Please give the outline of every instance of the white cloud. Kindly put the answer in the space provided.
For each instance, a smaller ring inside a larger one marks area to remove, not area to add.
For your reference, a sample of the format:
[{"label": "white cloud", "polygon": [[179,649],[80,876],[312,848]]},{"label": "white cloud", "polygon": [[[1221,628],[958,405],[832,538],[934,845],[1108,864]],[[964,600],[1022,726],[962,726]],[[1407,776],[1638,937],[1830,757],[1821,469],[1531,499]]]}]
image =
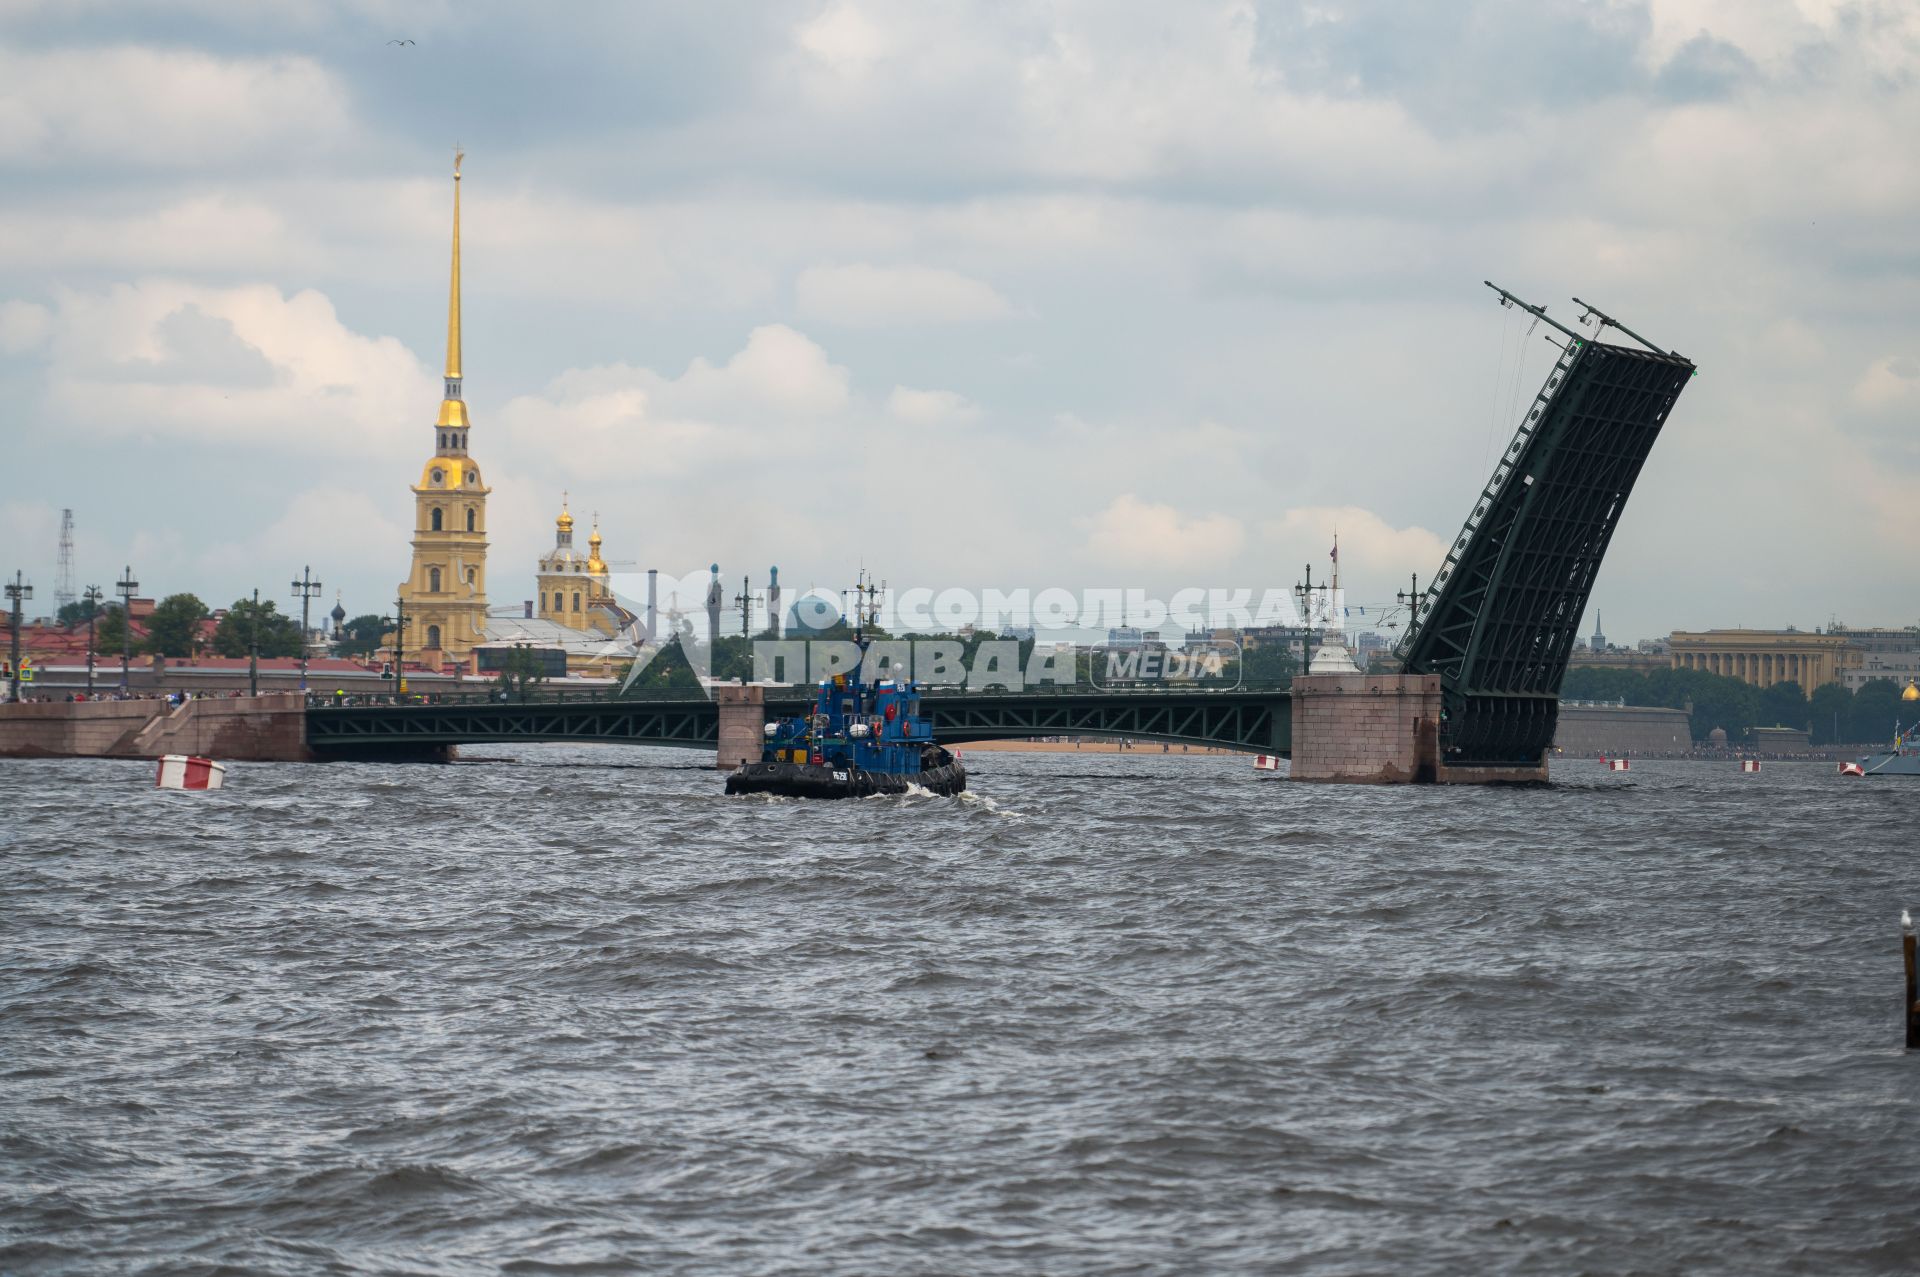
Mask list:
[{"label": "white cloud", "polygon": [[1223,513],[1185,516],[1172,505],[1146,502],[1128,492],[1116,497],[1097,515],[1080,521],[1087,534],[1086,545],[1091,558],[1113,567],[1141,569],[1179,568],[1198,573],[1213,570],[1239,553],[1245,541],[1245,528],[1239,519]]},{"label": "white cloud", "polygon": [[977,405],[958,393],[944,390],[919,390],[897,385],[889,395],[886,406],[888,413],[897,419],[912,425],[927,427],[964,424],[978,420],[981,414]]},{"label": "white cloud", "polygon": [[724,413],[770,412],[816,416],[841,409],[848,403],[850,374],[846,368],[831,363],[822,347],[786,325],[774,324],[754,328],[745,347],[719,369],[698,358],[673,386],[672,403],[690,410]]},{"label": "white cloud", "polygon": [[1900,356],[1887,356],[1872,363],[1853,387],[1850,397],[1853,403],[1864,410],[1877,411],[1904,406],[1911,402],[1920,403],[1920,359]]},{"label": "white cloud", "polygon": [[197,50],[127,47],[79,48],[29,54],[0,52],[0,158],[16,162],[67,163],[108,159],[139,166],[181,165],[255,157],[273,148],[296,149],[330,144],[344,134],[349,116],[345,92],[331,72],[305,57],[223,59]]},{"label": "white cloud", "polygon": [[194,196],[156,207],[104,212],[12,208],[0,210],[0,266],[37,267],[109,266],[144,274],[160,271],[207,270],[224,273],[245,270],[282,269],[299,260],[312,266],[319,245],[290,231],[284,212],[256,198],[242,199],[224,193]]},{"label": "white cloud", "polygon": [[795,42],[800,48],[826,66],[841,74],[860,74],[888,52],[888,43],[884,33],[857,6],[843,1],[828,7],[818,15],[795,28]]},{"label": "white cloud", "polygon": [[52,313],[46,306],[19,300],[10,300],[0,304],[0,353],[17,354],[39,348],[48,339],[52,326]]},{"label": "white cloud", "polygon": [[802,315],[850,327],[867,327],[897,324],[970,323],[1002,318],[1012,310],[1006,299],[987,283],[951,270],[920,266],[885,267],[866,264],[809,267],[799,274],[795,287],[796,306]]},{"label": "white cloud", "polygon": [[799,421],[817,422],[849,407],[849,370],[830,361],[823,349],[802,334],[781,324],[755,328],[743,348],[720,366],[697,357],[678,379],[626,363],[567,371],[552,381],[541,395],[515,397],[500,413],[501,422],[524,454],[556,457],[571,474],[673,475],[725,460],[740,462],[818,447],[818,433],[796,434],[787,429]]},{"label": "white cloud", "polygon": [[[311,566],[324,585],[337,567],[343,571],[356,564],[391,563],[397,578],[405,563],[400,554],[411,533],[409,524],[394,516],[411,510],[383,493],[379,501],[369,490],[323,485],[297,492],[274,522],[241,538],[200,544],[198,571],[203,580],[206,575],[240,576],[263,556],[276,563]],[[316,604],[316,615],[330,608],[334,586],[328,589],[328,602]]]},{"label": "white cloud", "polygon": [[1400,579],[1417,571],[1423,580],[1442,563],[1447,543],[1434,532],[1419,526],[1397,527],[1373,511],[1355,506],[1306,506],[1290,509],[1280,516],[1262,522],[1261,539],[1278,553],[1331,568],[1330,554],[1337,534],[1342,568],[1350,584],[1357,576],[1375,583]]},{"label": "white cloud", "polygon": [[367,337],[344,326],[327,296],[310,289],[288,296],[268,284],[219,289],[171,281],[144,281],[94,293],[63,291],[56,299],[48,350],[47,402],[66,421],[109,435],[159,436],[314,453],[355,446],[390,455],[409,440],[423,445],[428,432],[410,435],[403,428],[410,422],[429,422],[440,393],[436,378],[394,337]]}]

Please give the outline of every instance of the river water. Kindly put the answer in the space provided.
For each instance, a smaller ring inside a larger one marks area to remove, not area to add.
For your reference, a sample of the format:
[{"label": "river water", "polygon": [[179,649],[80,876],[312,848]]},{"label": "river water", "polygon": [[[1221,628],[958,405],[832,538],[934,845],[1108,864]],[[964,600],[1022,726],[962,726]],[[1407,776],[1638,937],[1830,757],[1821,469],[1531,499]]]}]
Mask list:
[{"label": "river water", "polygon": [[145,762],[0,763],[0,1273],[1810,1273],[1914,1271],[1920,1264],[1920,1147],[1909,1145],[1920,1064],[1901,1049],[1898,913],[1912,903],[1918,783],[1838,779],[1830,766],[1638,762],[1625,776],[1574,761],[1538,790],[1294,786],[1256,777],[1244,758],[972,754],[973,794],[824,804],[722,798],[718,776],[675,751],[558,746],[476,751],[455,767],[235,765],[219,794],[156,793]]}]

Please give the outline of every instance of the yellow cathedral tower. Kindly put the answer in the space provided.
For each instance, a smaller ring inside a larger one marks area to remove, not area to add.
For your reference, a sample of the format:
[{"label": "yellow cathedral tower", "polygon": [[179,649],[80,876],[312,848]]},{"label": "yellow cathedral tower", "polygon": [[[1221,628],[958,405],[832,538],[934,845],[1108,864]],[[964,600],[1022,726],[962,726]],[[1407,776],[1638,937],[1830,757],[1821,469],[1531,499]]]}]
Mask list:
[{"label": "yellow cathedral tower", "polygon": [[444,397],[435,427],[436,447],[414,488],[416,509],[411,572],[398,591],[407,615],[405,650],[429,666],[468,659],[475,645],[484,642],[487,617],[486,585],[486,487],[468,451],[469,417],[461,393],[460,165],[464,154],[457,154],[454,167],[453,234]]}]

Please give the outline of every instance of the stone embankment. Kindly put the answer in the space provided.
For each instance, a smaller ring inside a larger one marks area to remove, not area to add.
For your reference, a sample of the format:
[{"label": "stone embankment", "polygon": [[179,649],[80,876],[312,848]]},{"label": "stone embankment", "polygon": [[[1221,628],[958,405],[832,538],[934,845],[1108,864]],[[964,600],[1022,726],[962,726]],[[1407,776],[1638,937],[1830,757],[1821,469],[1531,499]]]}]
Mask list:
[{"label": "stone embankment", "polygon": [[69,757],[152,758],[167,754],[186,754],[241,761],[311,761],[305,737],[305,700],[296,693],[253,697],[191,699],[176,706],[162,700],[141,700],[0,704],[0,758]]}]

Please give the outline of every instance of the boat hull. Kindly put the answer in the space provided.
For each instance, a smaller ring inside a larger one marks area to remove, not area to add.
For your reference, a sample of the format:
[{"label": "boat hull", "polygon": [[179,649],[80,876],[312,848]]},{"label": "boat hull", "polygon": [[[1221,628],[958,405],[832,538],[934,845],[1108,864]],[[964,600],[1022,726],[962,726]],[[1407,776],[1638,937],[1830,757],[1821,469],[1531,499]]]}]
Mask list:
[{"label": "boat hull", "polygon": [[1861,758],[1859,764],[1865,776],[1887,776],[1920,777],[1920,753],[1909,749],[1901,752],[1885,752]]},{"label": "boat hull", "polygon": [[782,797],[834,799],[905,793],[915,786],[939,795],[954,795],[966,790],[965,766],[957,760],[914,774],[876,772],[850,767],[764,761],[747,763],[727,776],[725,792],[730,795],[765,794]]}]

